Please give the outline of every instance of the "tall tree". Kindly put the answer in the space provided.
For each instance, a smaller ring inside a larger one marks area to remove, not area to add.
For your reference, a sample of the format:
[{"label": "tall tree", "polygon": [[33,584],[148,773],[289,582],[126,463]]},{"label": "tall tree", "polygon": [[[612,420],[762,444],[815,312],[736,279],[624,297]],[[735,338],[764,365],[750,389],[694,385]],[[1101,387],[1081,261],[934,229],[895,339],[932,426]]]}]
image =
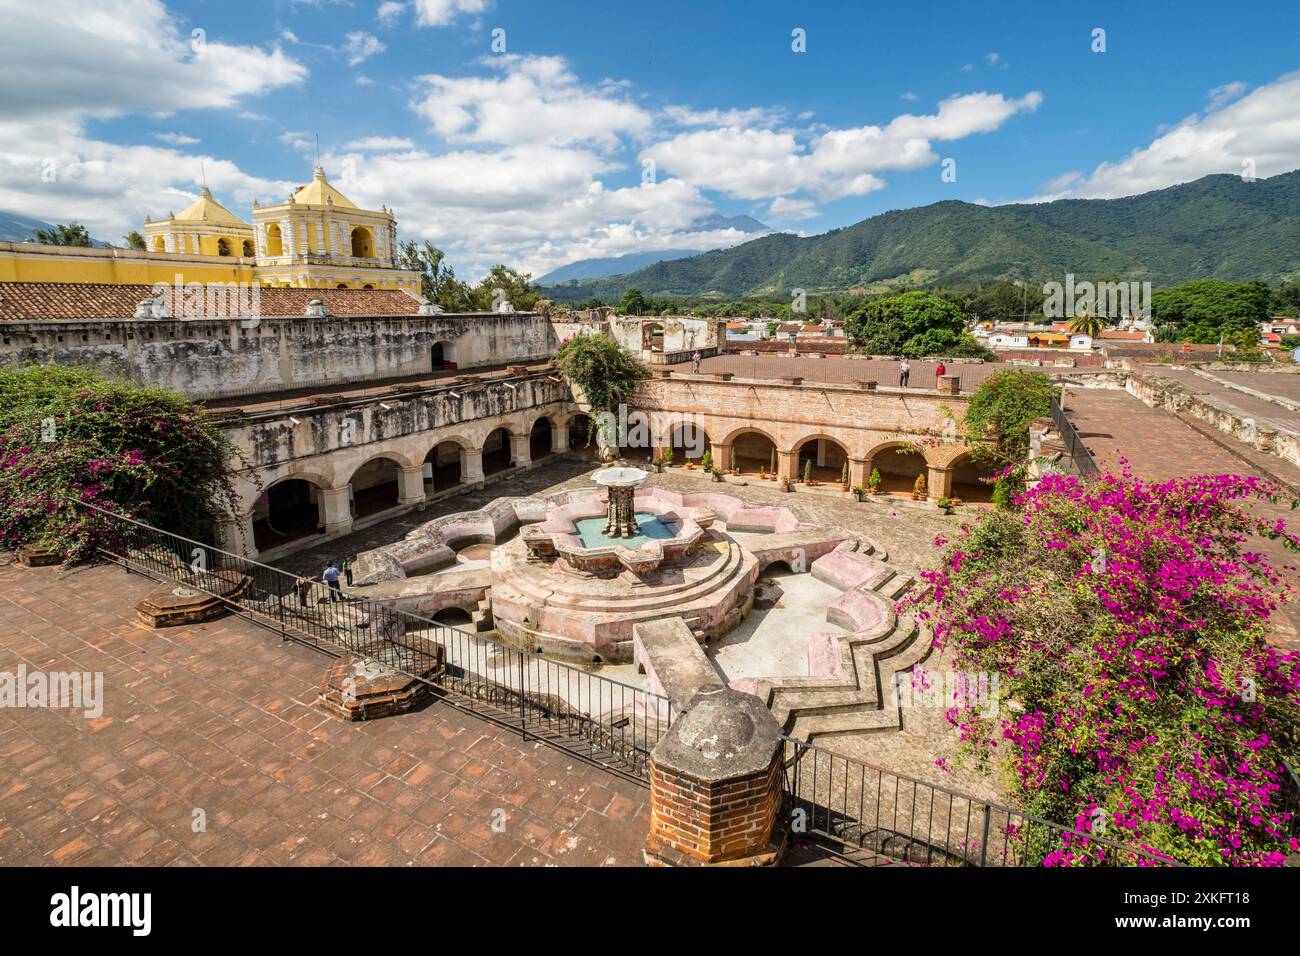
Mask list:
[{"label": "tall tree", "polygon": [[127,249],[138,251],[146,251],[147,248],[144,236],[138,230],[134,230],[123,236],[124,241]]},{"label": "tall tree", "polygon": [[37,242],[41,244],[75,247],[91,247],[93,243],[86,227],[76,223],[55,225],[51,230],[38,229],[33,233]]}]

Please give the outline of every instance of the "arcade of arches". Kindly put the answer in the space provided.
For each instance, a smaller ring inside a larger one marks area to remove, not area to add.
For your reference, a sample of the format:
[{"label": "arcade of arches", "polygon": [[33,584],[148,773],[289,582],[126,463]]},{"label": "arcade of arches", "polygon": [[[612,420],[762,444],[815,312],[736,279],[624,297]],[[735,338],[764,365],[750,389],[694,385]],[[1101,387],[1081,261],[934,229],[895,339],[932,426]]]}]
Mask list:
[{"label": "arcade of arches", "polygon": [[243,520],[246,541],[240,544],[246,553],[271,551],[316,535],[345,533],[359,523],[371,523],[394,512],[465,485],[472,485],[569,450],[570,431],[586,436],[586,416],[542,415],[518,433],[511,427],[496,427],[478,445],[466,439],[444,439],[433,444],[418,461],[410,461],[407,454],[379,452],[333,482],[326,475],[292,475],[272,481],[253,502],[251,514]]}]

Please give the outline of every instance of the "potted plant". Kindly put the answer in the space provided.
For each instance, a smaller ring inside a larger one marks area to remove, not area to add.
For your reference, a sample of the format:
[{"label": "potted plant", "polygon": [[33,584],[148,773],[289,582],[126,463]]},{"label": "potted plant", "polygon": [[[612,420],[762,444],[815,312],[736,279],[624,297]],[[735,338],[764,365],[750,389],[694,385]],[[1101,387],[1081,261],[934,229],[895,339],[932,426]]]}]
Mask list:
[{"label": "potted plant", "polygon": [[928,497],[928,489],[925,474],[918,474],[913,487],[912,500],[925,501]]},{"label": "potted plant", "polygon": [[952,502],[950,498],[944,497],[936,499],[937,506],[946,513],[951,514],[952,512]]},{"label": "potted plant", "polygon": [[812,478],[812,459],[807,459],[804,464],[803,475],[803,483],[810,486],[817,484]]},{"label": "potted plant", "polygon": [[713,469],[713,458],[710,450],[706,450],[701,459],[701,465],[704,470],[711,473]]},{"label": "potted plant", "polygon": [[774,445],[770,452],[769,473],[773,475],[777,474],[777,455]]},{"label": "potted plant", "polygon": [[733,445],[730,450],[729,460],[730,472],[733,475],[739,475],[736,453],[734,445]]},{"label": "potted plant", "polygon": [[721,482],[723,478],[723,472],[721,468],[715,467],[711,467],[709,471],[714,482]]},{"label": "potted plant", "polygon": [[868,493],[873,496],[880,494],[880,487],[882,483],[882,477],[878,469],[873,468],[868,479]]},{"label": "potted plant", "polygon": [[672,467],[674,455],[672,447],[664,448],[663,457],[663,464],[665,468]]},{"label": "potted plant", "polygon": [[850,486],[849,477],[849,465],[846,459],[842,466],[841,477],[841,486],[844,491],[848,491]]},{"label": "potted plant", "polygon": [[790,492],[794,489],[792,483],[789,479],[777,477],[779,490],[786,492]]},{"label": "potted plant", "polygon": [[660,457],[656,456],[651,459],[650,463],[656,473],[662,473],[663,469],[663,463]]},{"label": "potted plant", "polygon": [[861,486],[854,486],[851,491],[857,501],[861,502],[868,493],[868,489]]}]

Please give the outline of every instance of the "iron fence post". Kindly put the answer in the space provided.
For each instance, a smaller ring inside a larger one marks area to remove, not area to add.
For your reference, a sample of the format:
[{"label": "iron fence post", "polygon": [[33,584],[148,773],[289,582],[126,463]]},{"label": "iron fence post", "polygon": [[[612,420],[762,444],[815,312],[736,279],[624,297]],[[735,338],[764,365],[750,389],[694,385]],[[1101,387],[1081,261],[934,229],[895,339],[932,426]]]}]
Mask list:
[{"label": "iron fence post", "polygon": [[991,824],[991,807],[985,802],[983,809],[983,817],[981,847],[980,860],[979,866],[984,868],[987,864],[987,857]]},{"label": "iron fence post", "polygon": [[526,684],[525,653],[521,648],[519,651],[519,699],[522,740],[527,741],[526,720]]}]

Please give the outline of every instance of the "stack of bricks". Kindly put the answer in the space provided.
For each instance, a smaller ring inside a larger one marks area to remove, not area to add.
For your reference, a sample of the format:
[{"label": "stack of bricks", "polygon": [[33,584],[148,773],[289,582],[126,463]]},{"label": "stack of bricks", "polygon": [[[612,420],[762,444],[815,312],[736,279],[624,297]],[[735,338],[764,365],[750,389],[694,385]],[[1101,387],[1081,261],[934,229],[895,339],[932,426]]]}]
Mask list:
[{"label": "stack of bricks", "polygon": [[956,375],[945,374],[937,379],[937,389],[941,394],[956,395],[960,393],[960,377]]},{"label": "stack of bricks", "polygon": [[753,866],[775,864],[784,848],[785,830],[780,826],[783,802],[780,728],[759,698],[713,685],[702,687],[654,750],[649,764],[651,791],[651,830],[645,853],[647,864],[663,866]]}]

